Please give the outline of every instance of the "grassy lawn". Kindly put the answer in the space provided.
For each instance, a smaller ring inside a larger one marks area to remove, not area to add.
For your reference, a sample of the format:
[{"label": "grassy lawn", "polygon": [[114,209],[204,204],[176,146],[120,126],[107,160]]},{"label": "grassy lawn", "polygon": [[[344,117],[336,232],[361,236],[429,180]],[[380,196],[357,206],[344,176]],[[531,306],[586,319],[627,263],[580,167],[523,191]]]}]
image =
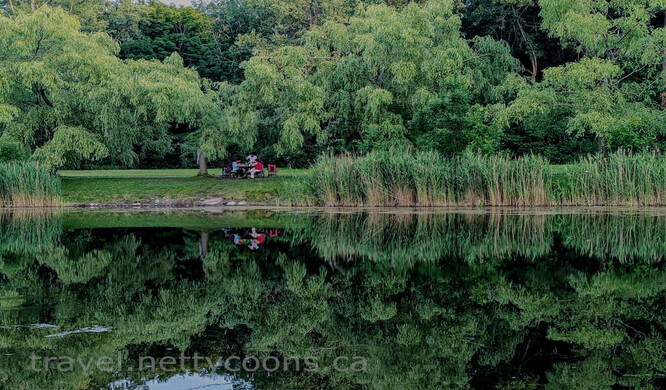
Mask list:
[{"label": "grassy lawn", "polygon": [[217,179],[221,169],[213,169],[208,172],[215,177],[197,177],[197,169],[168,169],[166,170],[100,170],[78,171],[60,171],[59,174],[62,178],[63,199],[66,204],[99,203],[146,203],[161,204],[199,201],[212,198],[263,203],[270,202],[285,189],[294,178],[307,172],[306,170],[281,169],[277,178],[265,179]]},{"label": "grassy lawn", "polygon": [[[68,204],[116,203],[120,204],[143,203],[160,204],[197,202],[212,198],[222,198],[226,200],[245,201],[253,203],[271,203],[294,179],[307,173],[307,169],[280,169],[278,177],[269,179],[218,179],[221,168],[208,170],[213,177],[197,177],[198,169],[129,170],[104,170],[60,171],[59,174],[62,178],[63,200]],[[554,174],[560,174],[566,171],[567,165],[552,165],[551,169]]]}]

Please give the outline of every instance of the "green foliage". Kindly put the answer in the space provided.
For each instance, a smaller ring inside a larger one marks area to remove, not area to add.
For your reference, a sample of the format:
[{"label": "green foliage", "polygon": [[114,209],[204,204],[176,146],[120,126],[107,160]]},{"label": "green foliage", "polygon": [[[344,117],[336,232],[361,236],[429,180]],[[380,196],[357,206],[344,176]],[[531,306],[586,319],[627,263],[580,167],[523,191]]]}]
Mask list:
[{"label": "green foliage", "polygon": [[88,34],[81,32],[80,22],[59,8],[45,6],[34,12],[13,17],[0,16],[0,46],[7,48],[0,59],[0,106],[5,115],[0,116],[0,133],[36,151],[35,156],[50,167],[57,168],[68,162],[102,158],[108,154],[111,161],[130,166],[136,163],[138,158],[151,154],[162,155],[171,149],[170,127],[175,124],[183,124],[194,130],[204,131],[217,126],[215,117],[219,111],[213,100],[202,92],[201,81],[196,71],[183,68],[183,61],[176,53],[162,61],[121,61],[116,57],[118,45],[105,33]]},{"label": "green foliage", "polygon": [[108,155],[108,150],[105,145],[98,141],[93,135],[81,128],[74,128],[62,126],[55,129],[52,140],[43,147],[36,150],[35,154],[35,158],[44,163],[46,167],[53,170],[66,164],[66,158],[74,159],[74,161],[83,160],[98,160]]},{"label": "green foliage", "polygon": [[459,34],[460,21],[452,2],[433,0],[420,6],[413,2],[400,9],[379,5],[362,6],[348,21],[329,21],[311,28],[304,34],[301,44],[257,49],[253,57],[244,63],[245,77],[232,104],[241,112],[256,112],[259,119],[254,131],[270,128],[272,137],[263,142],[277,142],[277,146],[265,152],[296,156],[304,147],[354,149],[363,152],[413,144],[417,146],[435,147],[444,152],[459,152],[470,144],[490,150],[497,146],[497,135],[490,126],[485,108],[474,103],[497,103],[503,99],[493,91],[507,81],[516,64],[503,44],[491,39],[476,39],[471,47]]},{"label": "green foliage", "polygon": [[152,2],[148,4],[134,4],[128,1],[112,4],[106,16],[109,20],[109,27],[106,31],[120,43],[120,57],[124,59],[143,60],[157,59],[162,61],[176,51],[183,59],[185,66],[195,68],[201,76],[220,80],[220,65],[215,63],[215,51],[214,38],[211,28],[212,21],[203,13],[190,7],[171,7],[158,2]]},{"label": "green foliage", "polygon": [[589,134],[596,138],[601,149],[607,148],[614,149],[625,147],[639,150],[655,146],[655,142],[666,133],[664,111],[655,107],[634,101],[630,96],[619,91],[622,75],[621,68],[608,60],[593,58],[544,71],[544,81],[538,85],[526,87],[520,91],[516,100],[500,115],[498,120],[505,121],[505,127],[512,121],[534,121],[533,116],[548,118],[560,117],[564,120],[566,133],[574,137],[579,137]]},{"label": "green foliage", "polygon": [[19,160],[24,160],[28,158],[30,154],[19,142],[9,140],[0,138],[0,163]]},{"label": "green foliage", "polygon": [[[488,153],[504,151],[517,156],[538,154],[556,163],[570,163],[594,151],[664,149],[666,138],[666,92],[663,87],[666,65],[665,5],[660,1],[489,0],[404,2],[356,0],[281,1],[277,0],[216,0],[187,7],[129,1],[83,0],[72,1],[2,0],[2,46],[8,48],[0,61],[0,131],[33,151],[43,147],[47,165],[77,167],[87,160],[106,165],[180,167],[193,161],[197,151],[214,160],[251,151],[282,165],[307,166],[322,152],[362,153],[410,146],[417,150],[434,150],[447,157],[462,154],[468,147]],[[99,141],[94,153],[72,154],[62,144],[46,147],[58,128],[75,129],[90,142]]]},{"label": "green foliage", "polygon": [[525,85],[504,113],[499,116],[503,129],[512,125],[529,126],[539,120],[547,120],[546,124],[563,121],[567,135],[579,138],[587,134],[597,140],[597,150],[624,148],[638,150],[663,146],[666,119],[662,99],[663,87],[649,80],[663,79],[666,60],[663,53],[665,26],[653,23],[653,19],[664,12],[665,5],[661,2],[650,3],[635,1],[624,2],[548,0],[539,2],[542,26],[552,36],[561,39],[565,45],[572,47],[583,56],[580,60],[543,70],[543,82]]}]

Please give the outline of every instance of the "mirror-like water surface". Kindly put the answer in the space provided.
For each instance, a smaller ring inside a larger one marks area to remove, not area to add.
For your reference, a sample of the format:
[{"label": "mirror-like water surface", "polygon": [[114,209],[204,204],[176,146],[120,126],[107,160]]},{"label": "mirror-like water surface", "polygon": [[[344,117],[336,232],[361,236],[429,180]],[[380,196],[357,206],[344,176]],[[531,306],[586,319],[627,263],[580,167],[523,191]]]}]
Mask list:
[{"label": "mirror-like water surface", "polygon": [[663,210],[559,212],[475,211],[447,212],[364,211],[312,212],[248,210],[232,212],[175,211],[165,212],[71,211],[44,213],[26,211],[0,214],[0,385],[7,389],[326,389],[551,388],[555,389],[658,388],[666,386],[666,214]]}]

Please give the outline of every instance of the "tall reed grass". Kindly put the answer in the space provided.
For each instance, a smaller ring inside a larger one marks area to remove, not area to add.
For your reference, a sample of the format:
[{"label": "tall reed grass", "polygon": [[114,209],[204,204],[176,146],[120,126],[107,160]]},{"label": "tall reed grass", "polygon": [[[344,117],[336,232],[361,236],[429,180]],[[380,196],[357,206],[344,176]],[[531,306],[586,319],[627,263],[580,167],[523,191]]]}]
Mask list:
[{"label": "tall reed grass", "polygon": [[656,153],[642,153],[634,154],[622,151],[607,155],[587,156],[558,175],[553,173],[548,160],[534,154],[512,159],[502,155],[487,156],[479,153],[467,152],[460,156],[446,158],[435,152],[406,151],[373,152],[364,156],[343,155],[339,156],[322,155],[312,167],[310,174],[302,179],[287,197],[288,203],[300,205],[351,206],[533,206],[560,205],[666,205],[666,158]]},{"label": "tall reed grass", "polygon": [[633,206],[650,205],[666,205],[666,158],[662,155],[654,152],[650,153],[634,153],[620,151],[612,154],[588,156],[573,165],[554,183],[553,196],[560,205],[629,205]]},{"label": "tall reed grass", "polygon": [[61,201],[61,182],[59,178],[53,175],[45,168],[34,162],[22,162],[16,162],[0,163],[0,206],[5,207],[32,207],[55,206],[60,205]]},{"label": "tall reed grass", "polygon": [[514,159],[498,155],[490,157],[473,153],[466,153],[459,157],[445,158],[434,152],[387,151],[389,152],[374,152],[360,158],[351,155],[335,156],[327,155],[321,156],[312,168],[312,172],[294,193],[301,194],[293,203],[302,204],[317,204],[329,206],[437,206],[460,205],[548,205],[547,190],[550,184],[548,172],[549,164],[545,159],[532,155]]}]

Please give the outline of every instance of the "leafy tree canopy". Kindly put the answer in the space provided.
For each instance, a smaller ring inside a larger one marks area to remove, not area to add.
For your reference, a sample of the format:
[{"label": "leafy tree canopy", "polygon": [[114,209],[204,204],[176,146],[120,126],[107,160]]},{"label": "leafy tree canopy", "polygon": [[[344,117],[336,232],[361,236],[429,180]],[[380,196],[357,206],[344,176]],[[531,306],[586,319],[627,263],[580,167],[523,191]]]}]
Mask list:
[{"label": "leafy tree canopy", "polygon": [[171,148],[169,129],[174,124],[185,124],[192,129],[210,129],[218,125],[215,117],[219,112],[216,104],[202,89],[202,82],[195,71],[183,67],[183,59],[177,54],[171,55],[162,62],[152,60],[123,61],[116,57],[119,47],[106,33],[82,33],[79,21],[62,10],[45,6],[32,13],[20,13],[15,17],[0,17],[0,45],[4,48],[0,58],[0,133],[2,138],[17,141],[34,151],[34,156],[50,166],[56,168],[71,160],[90,159],[94,160],[109,156],[113,162],[129,166],[136,163],[137,159],[150,153],[163,154]]},{"label": "leafy tree canopy", "polygon": [[[25,39],[26,30],[35,36],[41,26],[25,24],[52,6],[79,19],[68,19],[58,33],[62,44],[42,46],[42,54],[19,53],[16,45],[0,57],[4,63],[0,112],[3,134],[8,122],[37,129],[22,142],[34,150],[45,146],[56,126],[68,126],[59,144],[78,148],[77,152],[54,152],[67,146],[47,148],[41,156],[71,167],[83,157],[96,158],[107,155],[100,163],[175,166],[189,160],[196,149],[211,158],[253,150],[273,161],[307,166],[321,152],[360,152],[404,145],[453,155],[469,148],[487,152],[538,153],[557,163],[568,163],[587,153],[617,149],[665,148],[666,144],[666,4],[661,0],[640,1],[510,0],[430,0],[425,2],[357,0],[215,0],[190,7],[167,6],[158,2],[90,0],[0,0],[5,43],[24,42],[34,50],[38,38]],[[49,74],[72,74],[62,62],[78,56],[91,59],[67,82],[80,84],[77,88],[60,83],[66,76],[41,80],[26,87],[38,100],[16,96],[17,69],[39,62]],[[113,88],[114,79],[125,86],[114,89],[117,100],[92,115],[89,89],[100,99]],[[180,86],[189,90],[180,101],[161,102],[156,96],[175,96],[160,89]],[[51,110],[44,97],[55,105],[56,85],[68,93],[59,95],[79,103]],[[185,68],[172,74],[164,62],[176,52]],[[58,61],[51,62],[43,55],[67,51]],[[134,76],[153,81],[126,86]],[[158,105],[181,105],[181,114]],[[28,111],[29,102],[41,101],[42,106]],[[155,121],[157,111],[174,114]],[[127,124],[126,134],[110,121]],[[207,106],[211,108],[194,115],[195,107]],[[78,44],[68,44],[76,34]]]},{"label": "leafy tree canopy", "polygon": [[594,1],[540,0],[542,26],[551,37],[559,38],[565,47],[573,48],[581,57],[580,61],[571,62],[544,70],[542,82],[524,85],[517,97],[500,117],[504,129],[516,124],[526,126],[538,121],[554,123],[563,120],[565,132],[570,136],[579,137],[586,135],[595,137],[599,148],[644,148],[658,145],[666,133],[666,113],[660,103],[666,77],[666,28],[654,24],[653,19],[666,9],[664,1]]},{"label": "leafy tree canopy", "polygon": [[274,152],[279,154],[292,153],[307,144],[363,151],[400,145],[416,144],[425,147],[459,150],[471,145],[492,150],[497,139],[487,120],[493,110],[492,105],[504,101],[503,87],[510,89],[512,74],[517,65],[504,44],[488,38],[478,38],[469,42],[460,36],[460,19],[453,2],[432,0],[420,6],[413,2],[401,9],[380,5],[363,6],[348,22],[328,21],[305,33],[299,44],[257,49],[253,57],[244,63],[245,80],[241,83],[230,107],[238,112],[255,117],[255,134],[263,134],[274,128]]}]

